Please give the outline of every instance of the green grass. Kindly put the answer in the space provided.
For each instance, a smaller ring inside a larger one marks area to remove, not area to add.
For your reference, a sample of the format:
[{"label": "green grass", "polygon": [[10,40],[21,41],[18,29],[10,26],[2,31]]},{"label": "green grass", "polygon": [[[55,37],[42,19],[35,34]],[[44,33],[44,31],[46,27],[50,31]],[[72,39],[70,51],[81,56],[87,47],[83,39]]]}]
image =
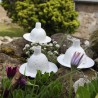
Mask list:
[{"label": "green grass", "polygon": [[8,25],[6,24],[0,24],[0,36],[4,36],[17,37],[22,37],[25,32],[24,29],[19,26],[15,24],[12,23]]}]

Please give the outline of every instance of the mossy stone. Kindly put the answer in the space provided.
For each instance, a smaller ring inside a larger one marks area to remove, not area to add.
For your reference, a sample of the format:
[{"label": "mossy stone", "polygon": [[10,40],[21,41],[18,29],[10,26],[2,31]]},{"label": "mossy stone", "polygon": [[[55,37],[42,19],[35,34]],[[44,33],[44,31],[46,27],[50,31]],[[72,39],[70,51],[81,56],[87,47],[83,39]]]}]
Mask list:
[{"label": "mossy stone", "polygon": [[1,47],[1,51],[6,54],[10,55],[14,55],[15,52],[14,51],[13,46],[5,45]]}]

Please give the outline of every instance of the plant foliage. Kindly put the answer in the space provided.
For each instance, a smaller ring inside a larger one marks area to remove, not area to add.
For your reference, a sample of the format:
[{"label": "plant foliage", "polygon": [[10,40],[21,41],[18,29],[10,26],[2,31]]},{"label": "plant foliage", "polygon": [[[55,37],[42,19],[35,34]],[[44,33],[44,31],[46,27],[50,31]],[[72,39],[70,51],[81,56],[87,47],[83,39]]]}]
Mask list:
[{"label": "plant foliage", "polygon": [[[61,94],[62,90],[62,85],[59,81],[55,80],[56,78],[55,74],[52,71],[49,75],[49,73],[41,74],[41,71],[38,71],[38,72],[35,79],[28,77],[21,77],[20,80],[18,80],[15,88],[12,88],[11,83],[11,78],[3,78],[2,81],[2,87],[0,88],[2,91],[0,98],[59,98]],[[24,82],[23,80],[24,78]],[[20,81],[21,79],[21,83]]]},{"label": "plant foliage", "polygon": [[3,0],[3,4],[2,2],[3,7],[8,11],[9,18],[10,16],[13,20],[13,21],[18,23],[25,28],[29,30],[32,30],[30,29],[34,28],[36,22],[38,22],[38,21],[42,23],[42,26],[46,31],[48,35],[52,35],[54,33],[63,32],[63,33],[68,30],[70,34],[71,33],[79,26],[79,21],[77,19],[78,14],[74,9],[74,4],[73,0]]},{"label": "plant foliage", "polygon": [[83,85],[85,86],[80,86],[77,91],[76,96],[75,98],[95,98],[95,97],[98,93],[98,77],[96,80],[92,80],[90,83]]}]

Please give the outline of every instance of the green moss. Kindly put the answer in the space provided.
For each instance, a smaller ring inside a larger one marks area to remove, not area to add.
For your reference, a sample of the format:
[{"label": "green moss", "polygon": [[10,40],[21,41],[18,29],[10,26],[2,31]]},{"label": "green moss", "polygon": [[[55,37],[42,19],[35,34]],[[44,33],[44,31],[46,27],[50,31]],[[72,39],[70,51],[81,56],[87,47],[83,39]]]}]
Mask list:
[{"label": "green moss", "polygon": [[19,37],[23,36],[24,32],[25,33],[24,29],[19,26],[16,25],[12,23],[8,25],[7,26],[4,22],[3,24],[0,24],[0,36],[6,36],[15,37]]},{"label": "green moss", "polygon": [[8,47],[2,47],[1,50],[2,52],[9,55],[13,55],[14,54],[14,50],[12,48]]}]

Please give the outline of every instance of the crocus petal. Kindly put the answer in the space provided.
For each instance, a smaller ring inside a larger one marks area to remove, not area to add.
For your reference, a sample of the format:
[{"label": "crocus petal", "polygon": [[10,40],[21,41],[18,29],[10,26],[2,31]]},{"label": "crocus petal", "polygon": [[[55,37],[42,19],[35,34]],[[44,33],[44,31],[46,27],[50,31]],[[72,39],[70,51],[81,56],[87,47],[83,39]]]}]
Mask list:
[{"label": "crocus petal", "polygon": [[71,66],[73,64],[75,59],[76,53],[77,52],[75,52],[72,57],[71,62]]},{"label": "crocus petal", "polygon": [[78,67],[80,63],[80,62],[84,55],[85,54],[82,54],[79,59],[77,63]]},{"label": "crocus petal", "polygon": [[80,57],[80,53],[78,53],[77,52],[76,57],[74,61],[74,65],[78,66],[77,65],[77,61],[78,62]]},{"label": "crocus petal", "polygon": [[26,79],[24,78],[20,78],[18,81],[18,85],[21,85],[19,86],[24,87],[26,84]]},{"label": "crocus petal", "polygon": [[13,67],[12,72],[12,78],[16,73],[18,69],[17,68],[17,67]]},{"label": "crocus petal", "polygon": [[82,59],[84,54],[81,55],[79,52],[75,52],[71,60],[71,66],[76,67],[78,67],[80,63],[81,59]]},{"label": "crocus petal", "polygon": [[79,57],[80,53],[79,52],[75,52],[71,60],[71,65],[75,65],[76,59]]},{"label": "crocus petal", "polygon": [[10,67],[6,67],[7,77],[9,78],[13,78],[17,71],[17,67],[12,67],[14,68]]},{"label": "crocus petal", "polygon": [[12,75],[11,76],[12,68],[10,67],[8,67],[7,75],[9,79]]},{"label": "crocus petal", "polygon": [[74,62],[74,66],[78,66],[78,64],[80,57],[76,58],[76,60]]},{"label": "crocus petal", "polygon": [[76,60],[80,55],[80,54],[81,53],[77,52],[76,56]]}]

